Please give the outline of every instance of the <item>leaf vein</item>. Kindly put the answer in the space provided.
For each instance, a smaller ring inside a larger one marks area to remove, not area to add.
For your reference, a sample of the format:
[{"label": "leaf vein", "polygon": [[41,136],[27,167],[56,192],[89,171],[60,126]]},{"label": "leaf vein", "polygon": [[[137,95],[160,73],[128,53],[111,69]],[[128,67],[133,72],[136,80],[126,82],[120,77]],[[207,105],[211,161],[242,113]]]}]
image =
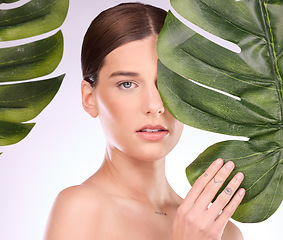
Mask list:
[{"label": "leaf vein", "polygon": [[[275,88],[265,87],[264,87],[260,85],[243,80],[239,78],[237,78],[231,75],[232,74],[235,73],[215,66],[213,66],[206,62],[198,58],[197,58],[183,49],[181,48],[180,48],[183,52],[191,57],[195,60],[213,70],[214,71],[221,73],[229,77],[230,78],[237,80],[235,81],[243,82],[250,85],[259,87],[272,90],[274,91],[278,91],[279,90]],[[253,76],[244,75],[242,74],[238,74],[245,78],[253,78]],[[259,82],[268,82],[266,81],[271,79],[259,79],[257,76],[257,80],[263,80]],[[196,80],[194,79],[194,81],[198,81]],[[230,72],[231,74],[229,74]]]},{"label": "leaf vein", "polygon": [[225,17],[219,12],[207,4],[206,2],[202,1],[205,5],[209,8],[217,15],[223,19],[227,22],[234,26],[238,29],[244,32],[252,35],[256,37],[260,38],[260,39],[265,41],[264,36],[259,33],[253,32],[249,29],[246,29],[244,25],[240,25],[240,24],[230,20]]},{"label": "leaf vein", "polygon": [[[45,7],[38,10],[25,15],[17,16],[13,18],[2,20],[4,21],[0,21],[0,24],[4,22],[6,22],[17,19],[21,18],[28,17],[41,12],[44,11],[53,5],[55,5],[57,1],[54,1],[50,3],[45,6]],[[33,19],[33,20],[41,18],[42,16],[38,17]],[[7,11],[9,10],[4,10]],[[29,3],[31,3],[30,1]]]},{"label": "leaf vein", "polygon": [[267,171],[253,183],[250,187],[246,189],[246,191],[250,191],[253,186],[255,185],[264,177],[275,167],[278,166],[279,163],[276,163],[274,166],[269,169],[267,170],[269,171]]},{"label": "leaf vein", "polygon": [[[41,54],[34,55],[30,57],[23,58],[11,61],[4,62],[0,63],[0,66],[3,65],[16,63],[28,60],[30,65],[31,64],[35,62],[40,62],[36,59],[39,58],[41,56],[43,56],[49,53],[50,52],[51,52],[55,49],[56,49],[60,42],[60,39],[57,39],[56,43],[50,48],[45,51],[40,53]],[[16,64],[19,66],[22,64]],[[33,61],[29,61],[29,60],[31,60],[34,59]],[[15,67],[14,65],[11,67]],[[40,60],[42,61],[45,59]]]}]

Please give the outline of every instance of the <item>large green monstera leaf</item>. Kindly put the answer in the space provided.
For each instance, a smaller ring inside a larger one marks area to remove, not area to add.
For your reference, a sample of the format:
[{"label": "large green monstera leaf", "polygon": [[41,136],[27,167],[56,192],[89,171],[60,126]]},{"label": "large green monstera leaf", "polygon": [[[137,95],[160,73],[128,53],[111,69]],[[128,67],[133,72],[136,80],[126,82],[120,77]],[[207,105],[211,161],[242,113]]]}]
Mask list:
[{"label": "large green monstera leaf", "polygon": [[158,66],[158,85],[162,99],[169,110],[177,119],[188,125],[209,131],[230,135],[247,137],[248,141],[233,140],[221,142],[211,146],[198,157],[186,170],[187,176],[191,184],[197,179],[216,158],[221,157],[226,161],[233,160],[236,166],[234,173],[241,171],[245,174],[245,179],[242,185],[246,190],[245,198],[233,216],[235,220],[242,222],[259,222],[265,220],[273,214],[282,202],[283,192],[282,176],[283,170],[283,103],[282,99],[283,51],[283,0],[171,0],[174,9],[182,16],[199,27],[221,38],[238,45],[242,51],[237,53],[215,43],[196,33],[181,22],[169,11],[165,25],[159,37],[158,46],[159,61]]},{"label": "large green monstera leaf", "polygon": [[[30,131],[33,127],[35,123],[24,123],[34,118],[47,106],[56,94],[62,82],[64,75],[42,80],[35,80],[35,78],[47,75],[54,71],[57,67],[61,60],[63,52],[63,36],[61,30],[48,37],[44,36],[37,40],[30,38],[53,30],[61,26],[67,14],[69,2],[68,0],[32,0],[25,4],[15,8],[9,8],[9,3],[18,2],[14,0],[0,0],[0,43],[2,47],[0,49],[0,146],[8,145],[16,143],[23,139]],[[24,39],[19,46],[17,41],[12,40]],[[8,8],[1,7],[5,4]],[[7,41],[8,47],[4,47]]]}]

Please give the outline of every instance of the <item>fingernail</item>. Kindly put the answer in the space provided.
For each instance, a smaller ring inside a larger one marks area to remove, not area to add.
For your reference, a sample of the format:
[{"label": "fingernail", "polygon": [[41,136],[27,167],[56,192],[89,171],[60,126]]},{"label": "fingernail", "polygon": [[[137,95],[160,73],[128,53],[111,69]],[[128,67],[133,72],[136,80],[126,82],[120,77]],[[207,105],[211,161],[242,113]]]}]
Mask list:
[{"label": "fingernail", "polygon": [[225,168],[230,169],[234,168],[234,163],[232,161],[228,161],[225,165]]},{"label": "fingernail", "polygon": [[240,197],[243,197],[245,194],[245,189],[242,188],[238,190],[238,193]]},{"label": "fingernail", "polygon": [[242,172],[238,172],[235,177],[235,181],[242,181],[244,178],[244,174]]},{"label": "fingernail", "polygon": [[217,158],[219,159],[215,160],[214,164],[215,162],[215,165],[219,166],[223,164],[223,160],[221,158]]}]

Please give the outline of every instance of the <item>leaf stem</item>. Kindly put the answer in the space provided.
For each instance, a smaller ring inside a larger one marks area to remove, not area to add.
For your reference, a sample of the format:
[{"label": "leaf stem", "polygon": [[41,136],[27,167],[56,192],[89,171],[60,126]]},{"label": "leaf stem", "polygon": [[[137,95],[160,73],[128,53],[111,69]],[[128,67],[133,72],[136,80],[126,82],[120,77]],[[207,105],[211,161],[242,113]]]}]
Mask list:
[{"label": "leaf stem", "polygon": [[[281,119],[282,121],[283,111],[283,102],[282,97],[283,93],[282,78],[279,71],[278,65],[278,61],[274,45],[274,40],[271,26],[270,22],[269,15],[267,8],[267,4],[262,0],[260,0],[259,3],[261,9],[262,17],[264,24],[265,31],[266,35],[267,44],[270,56],[272,63],[273,71],[276,78],[277,80],[278,78],[278,83],[276,80],[275,83],[279,89],[281,94],[278,96],[282,107],[281,108]],[[279,87],[278,85],[279,83]]]}]

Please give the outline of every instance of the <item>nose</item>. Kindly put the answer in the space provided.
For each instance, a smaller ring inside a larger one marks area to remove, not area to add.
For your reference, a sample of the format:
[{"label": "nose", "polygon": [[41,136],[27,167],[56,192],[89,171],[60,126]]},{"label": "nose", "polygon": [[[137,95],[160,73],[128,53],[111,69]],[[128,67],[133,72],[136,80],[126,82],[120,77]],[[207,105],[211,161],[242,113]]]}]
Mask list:
[{"label": "nose", "polygon": [[160,115],[164,113],[165,109],[158,90],[156,84],[153,88],[152,85],[147,92],[147,93],[144,100],[145,100],[145,113],[148,114],[155,114]]}]

